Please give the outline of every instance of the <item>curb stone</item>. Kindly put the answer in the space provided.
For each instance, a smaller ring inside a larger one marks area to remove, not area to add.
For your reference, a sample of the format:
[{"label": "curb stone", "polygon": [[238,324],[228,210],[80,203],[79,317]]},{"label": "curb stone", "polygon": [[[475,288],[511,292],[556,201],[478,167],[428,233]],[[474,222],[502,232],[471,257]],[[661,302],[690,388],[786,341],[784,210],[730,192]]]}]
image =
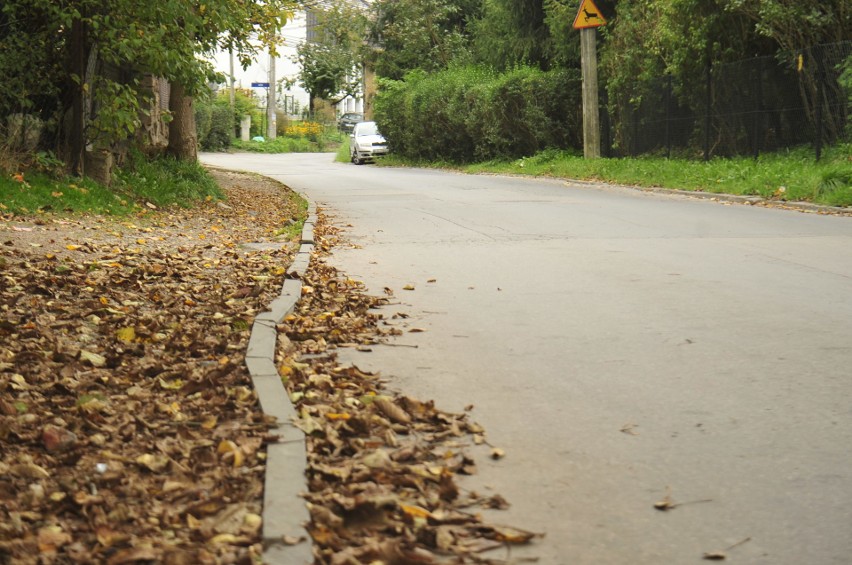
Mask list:
[{"label": "curb stone", "polygon": [[246,353],[245,363],[264,414],[275,418],[277,426],[274,431],[279,437],[278,442],[267,444],[267,452],[262,522],[263,562],[269,565],[311,565],[314,561],[310,537],[304,525],[311,520],[306,504],[301,494],[308,491],[306,476],[307,463],[304,433],[292,423],[297,414],[281,379],[274,361],[278,335],[276,326],[289,314],[293,312],[301,296],[302,280],[309,266],[314,244],[313,230],[316,223],[316,205],[309,201],[308,214],[300,240],[301,246],[287,272],[288,278],[284,281],[279,296],[270,303],[268,310],[255,317]]}]

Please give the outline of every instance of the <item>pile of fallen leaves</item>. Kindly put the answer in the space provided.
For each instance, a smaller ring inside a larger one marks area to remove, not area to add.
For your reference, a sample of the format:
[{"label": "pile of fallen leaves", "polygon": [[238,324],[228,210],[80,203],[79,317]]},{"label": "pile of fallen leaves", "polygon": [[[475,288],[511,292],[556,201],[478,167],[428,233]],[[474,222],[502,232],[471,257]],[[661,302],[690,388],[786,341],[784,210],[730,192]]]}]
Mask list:
[{"label": "pile of fallen leaves", "polygon": [[[5,217],[0,231],[0,563],[259,563],[266,442],[276,441],[272,424],[263,417],[243,361],[252,321],[277,296],[296,246],[275,233],[296,215],[296,206],[272,180],[218,171],[217,178],[230,199],[189,211],[150,212],[146,217],[118,223],[101,218],[63,219]],[[279,328],[278,366],[299,414],[297,423],[307,437],[310,525],[317,564],[501,563],[485,550],[531,540],[534,533],[483,523],[479,510],[509,506],[499,495],[483,496],[459,488],[457,478],[477,471],[465,449],[485,442],[484,432],[468,415],[443,412],[430,403],[390,392],[378,376],[338,362],[336,351],[347,346],[365,351],[399,333],[406,314],[385,315],[380,308],[388,299],[366,295],[363,285],[330,268],[322,259],[338,241],[336,229],[320,221],[316,254],[303,281],[302,301]]]},{"label": "pile of fallen leaves", "polygon": [[[484,430],[465,414],[452,414],[437,409],[432,403],[389,392],[378,376],[337,362],[336,349],[347,346],[368,352],[373,344],[402,333],[399,327],[407,315],[398,313],[385,320],[382,308],[388,299],[368,296],[359,282],[341,274],[320,260],[324,248],[336,239],[335,229],[322,221],[316,232],[320,237],[320,252],[305,277],[301,303],[279,328],[287,337],[279,340],[278,364],[299,414],[297,424],[307,435],[310,528],[317,562],[329,565],[443,563],[501,563],[499,559],[482,555],[485,551],[528,542],[536,535],[516,528],[484,524],[479,509],[505,509],[509,505],[500,495],[484,496],[458,488],[457,476],[477,473],[475,463],[464,450],[485,441]],[[501,457],[501,450],[493,450],[492,457]]]},{"label": "pile of fallen leaves", "polygon": [[[217,174],[229,197],[227,203],[211,203],[191,211],[161,212],[119,223],[108,219],[4,218],[0,237],[0,563],[249,563],[259,554],[264,457],[268,431],[243,362],[252,320],[278,292],[295,246],[274,234],[297,213],[297,204],[280,188],[247,175]],[[240,245],[245,242],[261,243],[251,249]]]}]

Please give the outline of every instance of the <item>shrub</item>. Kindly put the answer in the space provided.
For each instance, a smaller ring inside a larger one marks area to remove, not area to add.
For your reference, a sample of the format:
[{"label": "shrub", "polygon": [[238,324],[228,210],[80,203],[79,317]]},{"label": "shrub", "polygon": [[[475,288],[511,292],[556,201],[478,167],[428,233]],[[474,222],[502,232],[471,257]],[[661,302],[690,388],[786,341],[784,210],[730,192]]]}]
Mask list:
[{"label": "shrub", "polygon": [[479,160],[522,157],[547,148],[574,148],[582,146],[581,83],[578,73],[569,71],[544,72],[530,67],[520,67],[500,75],[476,66],[463,66],[428,75],[420,71],[408,74],[403,81],[382,81],[375,105],[376,119],[393,152],[408,158],[447,161],[461,163]]},{"label": "shrub", "polygon": [[212,107],[210,129],[202,145],[203,149],[210,151],[217,151],[226,148],[230,145],[233,136],[234,128],[234,117],[229,105],[218,103]]}]

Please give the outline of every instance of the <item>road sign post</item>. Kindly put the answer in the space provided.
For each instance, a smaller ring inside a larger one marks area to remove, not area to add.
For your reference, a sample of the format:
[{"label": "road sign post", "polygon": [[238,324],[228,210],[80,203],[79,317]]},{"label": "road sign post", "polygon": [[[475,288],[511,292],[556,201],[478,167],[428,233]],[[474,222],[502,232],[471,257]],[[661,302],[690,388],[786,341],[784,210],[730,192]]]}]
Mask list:
[{"label": "road sign post", "polygon": [[573,27],[580,30],[582,82],[584,157],[588,159],[601,157],[600,137],[600,117],[599,113],[596,44],[596,28],[606,24],[605,20],[592,0],[582,0],[577,15],[574,20]]}]

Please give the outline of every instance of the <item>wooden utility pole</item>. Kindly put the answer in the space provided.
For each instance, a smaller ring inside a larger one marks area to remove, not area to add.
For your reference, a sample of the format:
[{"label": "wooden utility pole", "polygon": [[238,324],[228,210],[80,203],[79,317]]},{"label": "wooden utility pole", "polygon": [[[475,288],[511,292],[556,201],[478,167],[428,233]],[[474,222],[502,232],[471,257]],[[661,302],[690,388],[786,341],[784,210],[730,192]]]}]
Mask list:
[{"label": "wooden utility pole", "polygon": [[584,158],[589,159],[601,157],[600,136],[600,123],[596,47],[596,29],[592,28],[580,29],[581,47],[583,121]]},{"label": "wooden utility pole", "polygon": [[582,0],[577,15],[574,20],[573,27],[580,30],[582,81],[583,121],[584,157],[588,159],[601,158],[601,144],[598,79],[597,72],[596,37],[596,28],[607,23],[592,0]]}]

